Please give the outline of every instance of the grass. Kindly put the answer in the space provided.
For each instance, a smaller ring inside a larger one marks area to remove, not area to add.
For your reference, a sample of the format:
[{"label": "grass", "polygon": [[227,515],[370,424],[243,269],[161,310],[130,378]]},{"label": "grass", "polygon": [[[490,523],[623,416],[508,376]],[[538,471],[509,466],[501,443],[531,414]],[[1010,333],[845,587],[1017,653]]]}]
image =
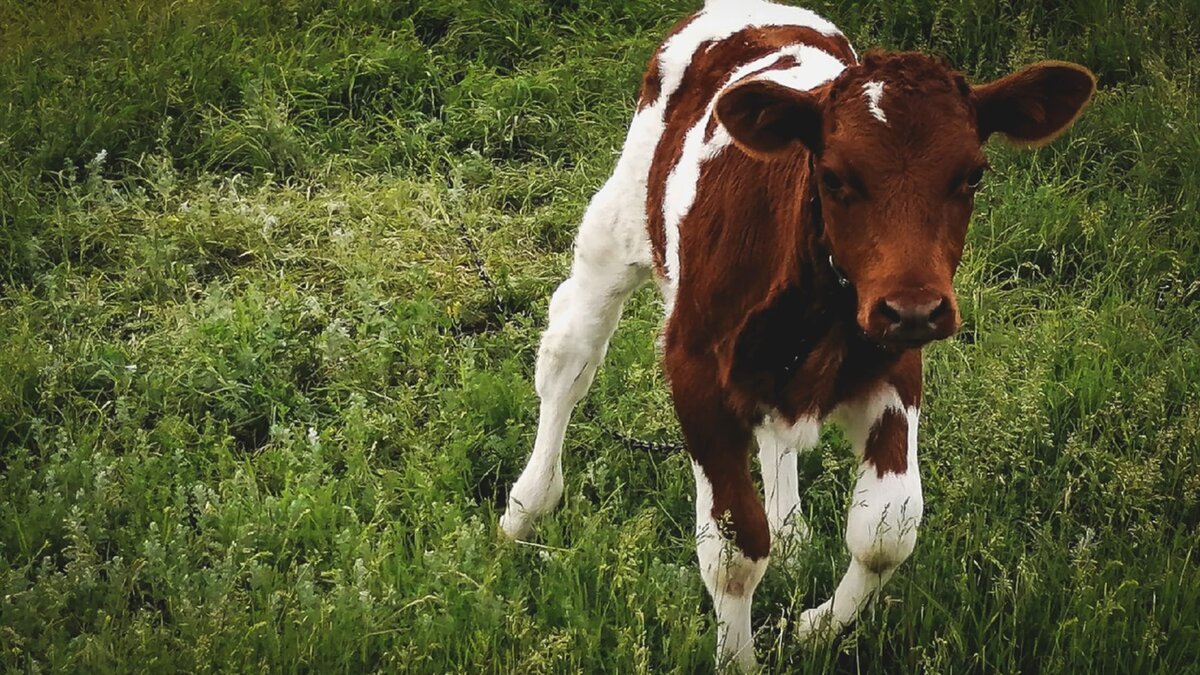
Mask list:
[{"label": "grass", "polygon": [[[493,523],[530,445],[536,418],[530,371],[549,292],[565,274],[574,227],[587,200],[614,164],[643,65],[663,31],[698,2],[490,0],[60,1],[0,1],[0,499],[0,668],[6,671],[690,672],[712,668],[713,624],[691,545],[691,481],[683,457],[632,453],[615,444],[607,428],[663,440],[678,435],[653,345],[660,307],[649,288],[637,295],[568,438],[566,506],[542,523],[537,547],[500,543]],[[928,510],[918,549],[865,619],[833,648],[810,653],[797,646],[789,621],[830,593],[847,560],[839,538],[853,475],[849,454],[834,433],[802,465],[815,544],[794,566],[775,566],[755,598],[759,653],[769,668],[853,672],[1199,672],[1200,326],[1200,6],[1151,0],[1075,0],[1065,3],[821,0],[811,5],[843,27],[857,44],[942,52],[978,81],[1039,58],[1075,59],[1095,69],[1103,89],[1072,134],[1033,154],[995,145],[958,283],[965,324],[960,338],[929,349],[922,448]]]}]

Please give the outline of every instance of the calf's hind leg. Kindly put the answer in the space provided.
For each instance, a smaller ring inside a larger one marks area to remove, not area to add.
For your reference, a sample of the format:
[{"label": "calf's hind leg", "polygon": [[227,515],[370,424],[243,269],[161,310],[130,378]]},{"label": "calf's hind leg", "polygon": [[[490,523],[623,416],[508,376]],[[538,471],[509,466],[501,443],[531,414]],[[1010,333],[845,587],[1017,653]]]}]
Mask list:
[{"label": "calf's hind leg", "polygon": [[798,453],[811,449],[819,441],[820,423],[807,417],[790,424],[769,415],[755,431],[767,518],[771,530],[774,552],[795,553],[809,538],[809,528],[802,513],[799,494]]},{"label": "calf's hind leg", "polygon": [[561,450],[572,410],[588,390],[618,322],[624,301],[649,275],[649,256],[639,222],[621,215],[618,191],[607,187],[593,198],[576,239],[572,275],[557,288],[550,301],[548,326],[542,337],[535,372],[535,387],[540,398],[539,421],[533,449],[527,465],[510,491],[507,508],[500,520],[500,527],[510,537],[517,539],[528,537],[535,519],[557,506],[563,491]]}]

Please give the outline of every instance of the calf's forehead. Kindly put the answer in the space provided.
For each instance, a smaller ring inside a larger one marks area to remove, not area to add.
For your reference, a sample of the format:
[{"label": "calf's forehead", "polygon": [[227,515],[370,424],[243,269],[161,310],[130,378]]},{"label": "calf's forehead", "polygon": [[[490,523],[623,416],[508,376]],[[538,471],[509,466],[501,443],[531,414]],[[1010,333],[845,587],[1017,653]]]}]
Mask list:
[{"label": "calf's forehead", "polygon": [[971,100],[971,90],[963,76],[942,59],[918,52],[892,52],[870,51],[864,55],[862,61],[844,70],[832,83],[826,107],[827,136],[840,131],[839,136],[851,140],[855,137],[912,146],[928,145],[937,141],[939,136],[948,133],[958,142],[972,134],[977,137],[975,114]]},{"label": "calf's forehead", "polygon": [[842,91],[830,103],[825,144],[828,154],[845,163],[852,163],[862,171],[874,167],[879,171],[911,169],[920,164],[960,164],[974,162],[981,158],[980,145],[974,113],[967,98],[956,91],[925,93],[908,86],[889,87],[886,79],[868,78]]},{"label": "calf's forehead", "polygon": [[965,129],[975,131],[975,114],[968,97],[958,91],[932,87],[927,90],[909,83],[894,83],[883,77],[866,77],[838,90],[831,97],[829,105],[834,130],[846,127],[867,135],[877,135],[925,138],[946,129],[953,131]]}]

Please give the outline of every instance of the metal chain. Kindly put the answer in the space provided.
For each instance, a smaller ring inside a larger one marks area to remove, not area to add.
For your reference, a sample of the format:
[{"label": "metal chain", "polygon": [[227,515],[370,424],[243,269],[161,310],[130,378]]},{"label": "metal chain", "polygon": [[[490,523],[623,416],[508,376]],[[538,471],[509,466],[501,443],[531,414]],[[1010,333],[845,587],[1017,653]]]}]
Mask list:
[{"label": "metal chain", "polygon": [[686,448],[682,442],[674,442],[666,443],[644,440],[628,436],[619,431],[602,425],[607,434],[629,450],[652,452],[658,454],[666,454],[684,451]]},{"label": "metal chain", "polygon": [[470,262],[474,265],[476,273],[484,285],[494,294],[497,292],[497,285],[492,277],[486,271],[480,250],[467,227],[464,221],[459,220],[458,224],[458,228],[460,232],[460,237],[465,246],[470,257]]}]

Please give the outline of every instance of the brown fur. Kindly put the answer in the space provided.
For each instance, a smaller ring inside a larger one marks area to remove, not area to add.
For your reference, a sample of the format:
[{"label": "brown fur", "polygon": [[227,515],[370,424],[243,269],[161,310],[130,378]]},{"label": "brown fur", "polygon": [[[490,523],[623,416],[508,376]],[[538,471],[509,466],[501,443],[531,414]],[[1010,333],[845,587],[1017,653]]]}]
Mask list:
[{"label": "brown fur", "polygon": [[[991,133],[1001,133],[1020,147],[1037,147],[1052,141],[1072,125],[1086,107],[1096,87],[1096,78],[1090,71],[1072,63],[1057,61],[1047,61],[974,89],[972,100],[979,113],[980,138],[985,141]],[[1030,89],[1043,91],[1042,95],[1021,95]]]},{"label": "brown fur", "polygon": [[866,445],[864,459],[875,467],[878,476],[883,477],[887,472],[901,474],[907,472],[908,467],[907,456],[907,438],[908,424],[905,416],[897,410],[887,409],[872,428]]}]

